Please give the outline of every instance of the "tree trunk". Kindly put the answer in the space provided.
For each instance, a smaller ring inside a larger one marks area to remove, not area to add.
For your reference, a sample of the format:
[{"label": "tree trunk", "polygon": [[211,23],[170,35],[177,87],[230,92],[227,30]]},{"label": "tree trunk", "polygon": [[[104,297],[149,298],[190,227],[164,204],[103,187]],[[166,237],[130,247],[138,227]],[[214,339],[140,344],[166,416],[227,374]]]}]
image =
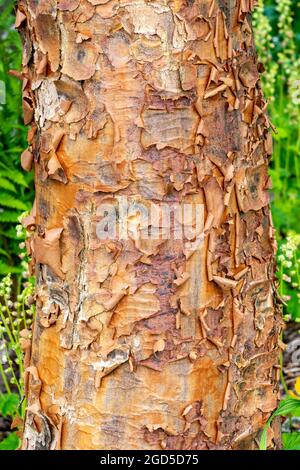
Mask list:
[{"label": "tree trunk", "polygon": [[[37,315],[34,327],[30,362],[26,371],[28,403],[23,440],[23,449],[256,449],[261,429],[278,402],[280,313],[274,300],[274,235],[269,207],[267,166],[271,153],[270,125],[260,85],[251,25],[254,0],[39,0],[20,0],[16,23],[23,37],[24,122],[31,125],[28,150],[21,157],[25,169],[35,168],[36,208],[24,222],[32,234],[28,244],[35,267]],[[195,231],[195,211],[188,221],[173,216],[172,235],[184,226],[184,236],[162,236],[145,236],[153,226],[158,231],[162,207],[190,205],[204,208],[204,224],[199,238]],[[129,236],[100,237],[99,228],[110,225],[106,207],[115,209],[117,229],[127,226]],[[269,447],[276,447],[280,431],[275,426],[269,432]],[[140,215],[141,206],[155,211],[149,224]]]}]

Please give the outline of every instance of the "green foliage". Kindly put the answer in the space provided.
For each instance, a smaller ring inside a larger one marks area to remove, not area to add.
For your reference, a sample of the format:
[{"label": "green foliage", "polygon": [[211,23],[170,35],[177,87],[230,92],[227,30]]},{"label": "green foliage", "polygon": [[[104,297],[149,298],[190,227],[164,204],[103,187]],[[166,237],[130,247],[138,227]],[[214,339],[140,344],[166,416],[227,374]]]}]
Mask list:
[{"label": "green foliage", "polygon": [[17,411],[19,404],[19,397],[17,394],[13,393],[7,393],[5,394],[1,394],[0,397],[0,414],[5,417],[9,416],[14,417],[17,412]]},{"label": "green foliage", "polygon": [[296,432],[291,432],[293,433],[283,433],[282,436],[283,446],[284,450],[300,450],[300,433]]},{"label": "green foliage", "polygon": [[[14,301],[15,291],[12,278],[9,273],[0,283],[0,376],[4,385],[6,392],[5,394],[0,394],[0,415],[5,417],[9,416],[13,418],[17,415],[21,418],[24,418],[26,402],[24,395],[24,366],[23,349],[26,348],[26,343],[30,343],[31,331],[30,331],[35,311],[35,307],[33,302],[34,286],[34,279],[32,278],[24,282],[21,291]],[[9,449],[16,449],[19,445],[19,440],[16,434],[13,433],[0,443],[0,450]]]},{"label": "green foliage", "polygon": [[0,450],[17,450],[20,445],[20,440],[16,433],[14,432],[12,433],[10,433],[9,436],[0,442]]},{"label": "green foliage", "polygon": [[[269,101],[269,113],[276,130],[274,137],[274,153],[270,171],[273,184],[272,195],[272,210],[279,248],[278,253],[278,270],[279,290],[285,304],[284,308],[285,318],[300,321],[299,285],[300,229],[300,219],[298,215],[300,200],[300,103],[300,17],[299,0],[259,0],[259,4],[255,11],[253,18],[256,42],[259,59],[263,63],[266,70],[262,78],[262,84],[265,94]],[[292,254],[289,248],[293,244]],[[286,254],[292,257],[287,258]]]},{"label": "green foliage", "polygon": [[[278,269],[279,289],[279,293],[283,301],[286,302],[289,309],[293,314],[293,319],[300,321],[299,315],[297,315],[299,307],[300,291],[300,234],[288,233],[286,239],[280,240],[280,244],[278,250]],[[292,315],[288,314],[284,317],[288,321],[291,319]]]},{"label": "green foliage", "polygon": [[[296,398],[288,397],[280,402],[279,406],[271,416],[267,422],[262,433],[260,441],[260,450],[267,450],[267,432],[274,418],[280,416],[284,416],[299,412],[300,410],[300,399]],[[284,450],[293,450],[288,447],[291,443],[292,439],[287,438],[287,436],[285,437]],[[286,433],[290,435],[292,433]]]},{"label": "green foliage", "polygon": [[[5,89],[5,96],[0,92],[0,248],[0,275],[7,275],[0,283],[0,374],[6,393],[0,396],[0,414],[5,417],[23,416],[25,408],[23,377],[23,353],[21,346],[29,332],[34,309],[32,305],[27,305],[28,298],[33,292],[33,282],[29,278],[22,287],[22,278],[27,270],[27,262],[24,250],[24,231],[20,225],[16,226],[22,214],[30,209],[33,199],[33,179],[32,174],[25,174],[20,165],[20,155],[27,145],[26,138],[26,130],[22,118],[21,81],[7,72],[11,70],[20,70],[22,53],[21,42],[17,31],[13,28],[14,18],[14,0],[3,0],[0,4],[0,90]],[[12,450],[18,448],[20,443],[19,437],[13,432],[0,443],[0,450]],[[17,275],[14,279],[11,274]]]},{"label": "green foliage", "polygon": [[[0,283],[0,297],[1,301],[0,308],[0,351],[1,355],[0,372],[7,394],[12,395],[14,388],[18,393],[18,398],[21,403],[24,399],[23,366],[23,355],[22,346],[26,340],[30,339],[30,333],[29,329],[31,326],[34,313],[34,305],[32,301],[34,290],[34,279],[32,278],[24,283],[22,292],[17,295],[17,301],[13,300],[14,293],[13,290],[13,281],[9,273]],[[18,414],[22,415],[24,411],[24,405]],[[0,402],[0,413],[1,411],[1,400]]]},{"label": "green foliage", "polygon": [[22,53],[21,42],[17,31],[13,28],[14,18],[14,0],[3,0],[0,5],[0,38],[1,42],[0,55],[0,81],[5,87],[4,103],[0,104],[0,244],[1,248],[0,255],[0,275],[4,275],[10,272],[21,273],[23,269],[19,266],[18,251],[18,239],[13,228],[22,212],[26,211],[31,207],[33,196],[32,174],[24,174],[20,164],[20,155],[27,145],[26,140],[26,129],[22,122],[21,91],[21,81],[8,74],[9,70],[20,70]]},{"label": "green foliage", "polygon": [[[279,286],[279,294],[284,304],[284,317],[287,321],[292,320],[300,322],[300,220],[298,213],[300,198],[299,186],[300,182],[300,59],[300,4],[299,0],[260,0],[253,17],[257,49],[259,58],[263,63],[266,71],[262,78],[262,84],[265,94],[269,101],[269,113],[276,130],[274,137],[274,152],[270,172],[273,184],[272,197],[272,210],[275,227],[277,231],[278,252],[277,256],[278,266],[277,274]],[[292,398],[287,395],[267,422],[261,437],[260,449],[265,450],[267,445],[267,430],[275,416],[300,416],[300,399],[296,396]],[[300,450],[300,432],[283,433],[282,441],[284,450]],[[289,393],[283,381],[284,390]]]},{"label": "green foliage", "polygon": [[[18,414],[18,409],[20,400],[18,394],[13,393],[0,394],[0,414],[4,417],[10,417],[12,418]],[[20,444],[20,440],[16,433],[12,432],[4,439],[0,443],[0,450],[14,450],[18,448]]]}]

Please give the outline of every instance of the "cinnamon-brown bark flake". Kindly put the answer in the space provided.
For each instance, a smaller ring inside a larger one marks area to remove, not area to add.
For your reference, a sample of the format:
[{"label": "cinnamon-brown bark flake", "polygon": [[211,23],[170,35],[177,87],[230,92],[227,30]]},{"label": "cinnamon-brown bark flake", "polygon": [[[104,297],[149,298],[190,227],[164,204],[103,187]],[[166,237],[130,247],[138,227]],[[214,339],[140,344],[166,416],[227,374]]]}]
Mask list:
[{"label": "cinnamon-brown bark flake", "polygon": [[[47,0],[43,1],[19,0],[17,24],[23,38],[23,106],[25,123],[31,124],[28,149],[21,161],[27,171],[34,164],[36,188],[36,210],[24,222],[33,232],[28,247],[36,264],[37,316],[34,327],[31,361],[27,372],[29,389],[23,449],[256,449],[260,431],[277,404],[278,390],[280,317],[274,301],[274,236],[268,201],[268,162],[271,152],[268,117],[260,85],[251,25],[252,0]],[[134,212],[128,220],[132,236],[125,240],[102,241],[96,236],[97,208],[104,203],[117,204],[122,195],[132,203],[187,203],[204,205],[204,238],[199,249],[186,249],[185,240],[145,240]],[[275,447],[279,430],[270,429],[268,446]]]}]

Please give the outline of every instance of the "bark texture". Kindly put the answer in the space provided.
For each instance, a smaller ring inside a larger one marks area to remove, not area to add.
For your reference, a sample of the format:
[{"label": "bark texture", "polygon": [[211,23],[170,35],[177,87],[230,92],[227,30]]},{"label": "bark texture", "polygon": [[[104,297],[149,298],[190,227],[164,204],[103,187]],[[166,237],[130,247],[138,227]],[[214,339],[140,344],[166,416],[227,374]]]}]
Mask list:
[{"label": "bark texture", "polygon": [[[23,449],[256,449],[260,430],[276,406],[278,395],[280,315],[274,301],[274,235],[269,207],[267,166],[271,151],[270,127],[261,90],[251,24],[252,0],[20,0],[16,24],[23,38],[23,103],[25,123],[32,124],[28,134],[29,148],[22,154],[22,164],[27,170],[34,166],[36,186],[36,205],[24,224],[33,231],[28,246],[37,270],[37,311],[30,358],[26,371],[28,402],[23,444]],[[185,240],[142,240],[141,233],[146,229],[133,211],[129,220],[132,236],[129,240],[104,242],[96,238],[97,209],[102,202],[116,203],[122,194],[131,202],[204,204],[205,210],[204,239],[200,250],[186,250]],[[269,447],[276,445],[278,428],[269,432]]]}]

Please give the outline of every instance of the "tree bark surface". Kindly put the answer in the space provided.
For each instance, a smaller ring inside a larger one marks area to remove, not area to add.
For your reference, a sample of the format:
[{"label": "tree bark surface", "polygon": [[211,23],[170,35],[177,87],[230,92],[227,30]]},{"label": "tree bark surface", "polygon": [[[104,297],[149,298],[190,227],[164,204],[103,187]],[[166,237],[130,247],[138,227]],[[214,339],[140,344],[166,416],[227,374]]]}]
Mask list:
[{"label": "tree bark surface", "polygon": [[[269,207],[268,161],[272,152],[266,105],[261,91],[251,23],[254,0],[40,0],[20,0],[16,24],[23,38],[23,106],[25,123],[31,125],[28,135],[29,149],[22,154],[22,165],[28,170],[35,166],[36,206],[24,222],[32,234],[28,244],[37,277],[37,314],[34,326],[30,361],[26,365],[27,411],[24,430],[23,449],[255,449],[264,424],[277,404],[278,395],[280,314],[274,300],[274,235]],[[141,237],[146,228],[134,208],[139,205],[188,204],[204,206],[204,238],[199,249],[186,249],[188,240],[154,240]],[[96,231],[101,204],[118,204],[126,198],[130,206],[129,239],[99,240]],[[269,431],[268,446],[275,447],[280,433],[276,427]]]}]

